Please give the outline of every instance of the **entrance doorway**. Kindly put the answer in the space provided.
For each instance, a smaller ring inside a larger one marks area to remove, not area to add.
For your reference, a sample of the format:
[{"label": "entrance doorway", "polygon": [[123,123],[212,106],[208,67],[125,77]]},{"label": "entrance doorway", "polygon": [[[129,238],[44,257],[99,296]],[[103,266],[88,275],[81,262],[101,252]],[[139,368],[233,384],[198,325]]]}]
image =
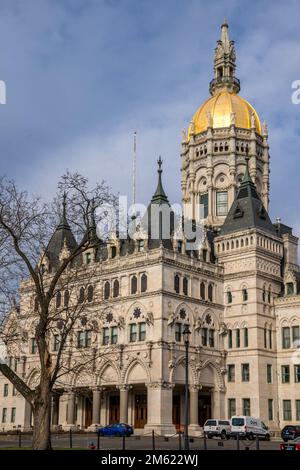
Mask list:
[{"label": "entrance doorway", "polygon": [[180,416],[181,412],[180,401],[180,395],[176,394],[174,394],[173,397],[173,405],[172,412],[173,424],[175,425],[176,431],[180,431],[181,429],[181,421]]},{"label": "entrance doorway", "polygon": [[198,416],[198,420],[199,424],[202,428],[206,420],[211,418],[211,394],[209,393],[205,393],[207,394],[200,393],[199,396]]},{"label": "entrance doorway", "polygon": [[119,396],[115,395],[110,395],[109,400],[109,424],[111,424],[118,423],[120,419],[120,400]]},{"label": "entrance doorway", "polygon": [[88,428],[92,423],[92,401],[90,397],[86,397],[84,398],[85,412],[85,428]]},{"label": "entrance doorway", "polygon": [[145,394],[136,394],[135,397],[135,412],[134,427],[137,428],[144,428],[144,427],[147,423],[147,395]]}]

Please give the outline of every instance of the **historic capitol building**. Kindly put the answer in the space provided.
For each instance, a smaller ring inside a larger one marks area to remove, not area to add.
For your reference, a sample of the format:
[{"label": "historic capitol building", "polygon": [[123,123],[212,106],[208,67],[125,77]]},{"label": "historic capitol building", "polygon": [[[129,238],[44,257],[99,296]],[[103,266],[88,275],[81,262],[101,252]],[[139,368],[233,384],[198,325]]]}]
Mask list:
[{"label": "historic capitol building", "polygon": [[[88,289],[87,315],[94,315],[101,327],[97,333],[88,328],[89,323],[82,321],[74,326],[73,337],[79,351],[83,354],[92,348],[101,353],[97,360],[83,362],[82,367],[57,382],[52,402],[52,427],[90,429],[96,426],[121,421],[134,425],[135,429],[147,433],[154,429],[159,434],[174,434],[184,423],[184,384],[185,378],[183,329],[187,323],[191,332],[189,354],[189,433],[198,434],[207,417],[230,418],[234,413],[259,417],[274,431],[288,423],[300,421],[300,355],[296,354],[300,343],[300,271],[297,252],[298,238],[278,219],[274,224],[269,217],[269,150],[267,124],[262,124],[256,110],[239,95],[240,83],[236,76],[236,60],[234,44],[229,37],[227,22],[222,25],[214,56],[214,76],[209,85],[210,96],[195,113],[183,138],[181,150],[181,180],[183,212],[186,218],[205,224],[205,237],[200,250],[188,250],[185,239],[181,240],[172,233],[170,239],[163,238],[159,229],[157,238],[122,240],[116,238],[101,246],[101,257],[94,246],[82,262],[85,272],[93,268],[94,274]],[[34,296],[25,281],[22,289],[18,316],[27,318],[28,339],[25,352],[19,357],[9,359],[13,368],[32,389],[39,375],[37,350],[34,338]],[[5,377],[0,375],[0,428],[6,430],[18,427],[30,429],[32,419],[30,406]],[[49,265],[55,266],[63,249],[71,249],[76,243],[65,214],[48,244]],[[163,188],[160,164],[157,187],[151,202],[162,208],[170,204]],[[52,350],[55,355],[58,334],[53,333]]]}]

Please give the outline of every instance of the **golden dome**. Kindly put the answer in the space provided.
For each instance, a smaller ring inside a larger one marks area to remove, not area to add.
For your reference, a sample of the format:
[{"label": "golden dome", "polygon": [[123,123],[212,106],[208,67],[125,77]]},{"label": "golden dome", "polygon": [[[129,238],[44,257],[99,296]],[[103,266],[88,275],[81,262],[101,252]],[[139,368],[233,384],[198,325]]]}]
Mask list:
[{"label": "golden dome", "polygon": [[[213,128],[220,128],[229,127],[231,123],[231,113],[235,113],[235,126],[239,128],[251,129],[251,114],[254,113],[256,132],[261,134],[261,124],[258,115],[253,107],[245,100],[236,94],[228,91],[221,91],[208,99],[204,103],[197,111],[192,118],[192,123],[194,126],[194,133],[197,134],[207,130],[208,124],[208,114],[211,114]],[[189,136],[191,131],[191,124],[189,130]]]}]

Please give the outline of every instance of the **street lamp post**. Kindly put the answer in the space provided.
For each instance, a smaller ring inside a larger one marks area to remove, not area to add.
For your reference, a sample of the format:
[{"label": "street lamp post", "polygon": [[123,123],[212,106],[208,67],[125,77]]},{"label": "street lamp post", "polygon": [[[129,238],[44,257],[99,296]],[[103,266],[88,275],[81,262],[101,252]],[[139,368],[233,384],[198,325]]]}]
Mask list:
[{"label": "street lamp post", "polygon": [[189,342],[189,337],[191,333],[188,325],[185,325],[183,333],[183,337],[185,346],[185,409],[184,418],[185,422],[184,426],[185,432],[184,446],[184,450],[189,450],[189,439],[188,434],[189,414],[188,385],[189,387],[188,366]]}]

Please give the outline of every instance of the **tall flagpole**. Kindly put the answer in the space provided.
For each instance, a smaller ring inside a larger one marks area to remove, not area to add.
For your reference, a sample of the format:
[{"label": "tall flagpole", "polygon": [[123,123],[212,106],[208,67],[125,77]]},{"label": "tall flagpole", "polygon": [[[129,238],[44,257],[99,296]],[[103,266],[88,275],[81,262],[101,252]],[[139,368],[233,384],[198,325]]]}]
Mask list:
[{"label": "tall flagpole", "polygon": [[136,142],[137,134],[135,130],[134,134],[134,138],[133,153],[133,178],[132,197],[132,204],[134,205],[136,202]]}]

